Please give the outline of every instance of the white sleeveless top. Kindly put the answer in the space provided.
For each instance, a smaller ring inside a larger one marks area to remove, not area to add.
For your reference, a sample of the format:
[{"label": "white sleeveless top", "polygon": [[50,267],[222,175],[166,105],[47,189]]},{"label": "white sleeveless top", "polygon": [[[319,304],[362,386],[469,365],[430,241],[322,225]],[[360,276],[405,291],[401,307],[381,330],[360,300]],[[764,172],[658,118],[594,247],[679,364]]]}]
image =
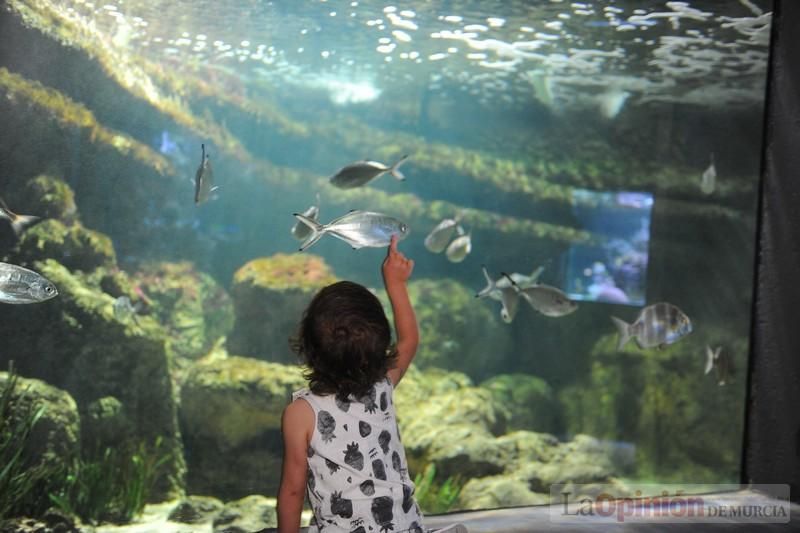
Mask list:
[{"label": "white sleeveless top", "polygon": [[349,397],[345,401],[333,395],[319,396],[305,389],[293,393],[293,399],[302,398],[310,404],[315,414],[315,425],[307,455],[308,467],[307,490],[314,516],[309,532],[340,533],[423,533],[422,515],[414,498],[414,485],[409,476],[404,449],[400,440],[393,401],[393,386],[388,378],[377,383],[366,397],[359,398]]}]

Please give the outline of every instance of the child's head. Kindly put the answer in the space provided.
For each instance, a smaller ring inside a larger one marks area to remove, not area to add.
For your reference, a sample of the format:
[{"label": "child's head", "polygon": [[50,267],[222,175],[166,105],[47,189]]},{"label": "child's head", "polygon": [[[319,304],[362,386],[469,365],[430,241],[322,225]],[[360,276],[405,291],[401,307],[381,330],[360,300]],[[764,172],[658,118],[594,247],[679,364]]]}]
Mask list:
[{"label": "child's head", "polygon": [[303,315],[298,334],[293,343],[294,348],[307,367],[305,375],[314,394],[330,394],[363,396],[377,382],[386,376],[387,371],[393,366],[397,355],[391,343],[391,329],[381,303],[374,294],[361,285],[347,281],[341,281],[323,288],[316,294]]}]

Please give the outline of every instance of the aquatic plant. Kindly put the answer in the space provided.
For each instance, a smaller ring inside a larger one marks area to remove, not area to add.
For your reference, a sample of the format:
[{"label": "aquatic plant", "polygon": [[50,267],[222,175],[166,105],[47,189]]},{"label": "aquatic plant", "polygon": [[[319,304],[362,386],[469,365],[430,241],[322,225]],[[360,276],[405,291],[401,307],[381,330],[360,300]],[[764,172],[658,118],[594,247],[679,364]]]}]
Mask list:
[{"label": "aquatic plant", "polygon": [[129,522],[143,511],[162,468],[170,459],[171,454],[161,449],[162,439],[158,436],[151,447],[142,442],[119,448],[107,447],[84,458],[74,461],[61,489],[50,494],[50,498],[55,505],[63,511],[91,523],[106,521],[121,523]]},{"label": "aquatic plant", "polygon": [[459,476],[449,477],[443,481],[436,481],[436,468],[434,464],[428,464],[424,470],[415,476],[414,483],[416,487],[415,492],[415,497],[420,507],[424,513],[438,514],[448,512],[454,508],[464,485],[464,481]]},{"label": "aquatic plant", "polygon": [[174,174],[174,170],[170,161],[152,149],[126,134],[106,127],[99,123],[93,113],[88,109],[57,90],[47,87],[36,81],[29,80],[0,66],[0,93],[10,100],[17,100],[46,113],[55,121],[63,127],[83,129],[93,142],[98,142],[153,169],[160,174]]},{"label": "aquatic plant", "polygon": [[26,447],[32,430],[43,416],[45,409],[43,405],[24,401],[27,390],[16,392],[19,378],[13,368],[13,364],[9,364],[8,376],[0,393],[0,519],[24,514],[35,515],[44,511],[48,505],[45,488],[52,482],[54,466],[46,463],[34,463],[26,454]]}]

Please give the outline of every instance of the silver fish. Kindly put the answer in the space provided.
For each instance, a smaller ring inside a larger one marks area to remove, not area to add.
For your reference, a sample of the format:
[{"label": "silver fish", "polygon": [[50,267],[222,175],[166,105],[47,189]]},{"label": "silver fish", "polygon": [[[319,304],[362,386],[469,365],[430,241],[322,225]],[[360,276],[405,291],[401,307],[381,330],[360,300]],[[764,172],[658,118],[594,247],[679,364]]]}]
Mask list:
[{"label": "silver fish", "polygon": [[37,221],[41,217],[29,215],[19,215],[10,210],[4,201],[0,197],[0,218],[4,218],[10,221],[13,230],[16,235],[19,236],[25,228]]},{"label": "silver fish", "polygon": [[701,192],[707,195],[711,194],[715,191],[716,180],[717,174],[714,161],[714,156],[712,152],[711,157],[710,164],[704,172],[703,172],[701,180]]},{"label": "silver fish", "polygon": [[[297,221],[291,230],[293,237],[301,241],[306,239],[311,232],[310,228],[304,222]],[[318,221],[320,210],[320,198],[318,193],[316,196],[317,204],[309,207],[302,215],[314,221]]]},{"label": "silver fish", "polygon": [[631,325],[616,317],[611,317],[619,332],[618,350],[620,350],[633,337],[640,348],[663,347],[677,341],[692,332],[692,323],[688,316],[676,306],[671,304],[662,302],[650,305],[642,309],[635,322]]},{"label": "silver fish", "polygon": [[567,315],[577,310],[578,306],[575,302],[571,301],[568,296],[559,289],[548,285],[542,284],[533,285],[523,289],[518,287],[514,284],[520,294],[531,306],[535,310],[549,317],[559,317]]},{"label": "silver fish", "polygon": [[199,205],[209,200],[214,192],[219,188],[213,185],[213,171],[210,160],[210,156],[205,151],[204,144],[201,144],[202,155],[201,156],[201,163],[196,171],[195,182],[195,204]]},{"label": "silver fish", "polygon": [[54,284],[36,272],[19,266],[0,262],[0,302],[14,304],[25,304],[42,302],[58,295],[58,291]]},{"label": "silver fish", "polygon": [[397,219],[381,213],[358,210],[354,210],[324,225],[301,214],[295,213],[295,217],[310,228],[311,233],[301,246],[299,251],[304,251],[318,241],[323,235],[327,233],[348,243],[355,249],[366,247],[384,247],[389,245],[392,235],[397,235],[399,241],[404,239],[410,231],[408,225]]},{"label": "silver fish", "polygon": [[458,237],[451,242],[448,246],[445,253],[447,258],[450,262],[457,263],[462,262],[471,251],[471,233]]},{"label": "silver fish", "polygon": [[[487,286],[482,290],[476,294],[476,298],[484,298],[488,297],[501,302],[501,308],[500,315],[503,321],[507,323],[511,323],[516,315],[518,310],[519,294],[517,288],[513,287],[507,276],[502,276],[497,280],[492,279],[485,265],[481,267],[487,282]],[[532,276],[538,277],[543,267],[538,268]],[[527,276],[517,275],[527,280]]]},{"label": "silver fish", "polygon": [[132,304],[130,298],[127,296],[120,296],[114,300],[113,307],[114,317],[121,321],[127,321],[131,317],[136,315],[137,310]]},{"label": "silver fish", "polygon": [[425,246],[431,253],[440,253],[444,251],[450,241],[455,234],[459,222],[458,217],[454,218],[446,218],[439,223],[426,237],[424,241]]},{"label": "silver fish", "polygon": [[350,164],[342,168],[329,179],[330,183],[339,188],[346,189],[359,187],[364,185],[370,181],[388,172],[394,177],[400,181],[405,180],[405,176],[399,171],[399,167],[406,161],[409,155],[405,155],[391,167],[379,162],[362,160]]},{"label": "silver fish", "polygon": [[515,283],[521,290],[536,285],[539,277],[545,268],[542,265],[534,269],[531,274],[527,276],[519,273],[514,273],[502,275],[497,280],[493,280],[489,274],[487,268],[483,264],[482,270],[487,282],[486,287],[476,294],[476,297],[481,298],[489,297],[499,301],[501,300],[501,291],[505,289],[512,288]]},{"label": "silver fish", "polygon": [[706,345],[706,364],[704,374],[708,374],[712,369],[716,369],[716,376],[718,385],[723,386],[731,382],[731,379],[734,372],[732,357],[726,352],[722,352],[722,345],[712,350],[710,346]]}]

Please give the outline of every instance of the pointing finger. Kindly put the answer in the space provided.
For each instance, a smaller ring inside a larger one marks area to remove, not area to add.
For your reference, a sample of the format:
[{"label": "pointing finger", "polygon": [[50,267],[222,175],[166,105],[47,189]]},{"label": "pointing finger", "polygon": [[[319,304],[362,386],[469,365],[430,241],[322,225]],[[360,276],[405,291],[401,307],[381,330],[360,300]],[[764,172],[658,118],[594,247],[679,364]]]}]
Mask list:
[{"label": "pointing finger", "polygon": [[398,243],[397,235],[393,234],[390,241],[389,248],[389,253],[396,253],[398,252],[397,247],[397,241]]}]

